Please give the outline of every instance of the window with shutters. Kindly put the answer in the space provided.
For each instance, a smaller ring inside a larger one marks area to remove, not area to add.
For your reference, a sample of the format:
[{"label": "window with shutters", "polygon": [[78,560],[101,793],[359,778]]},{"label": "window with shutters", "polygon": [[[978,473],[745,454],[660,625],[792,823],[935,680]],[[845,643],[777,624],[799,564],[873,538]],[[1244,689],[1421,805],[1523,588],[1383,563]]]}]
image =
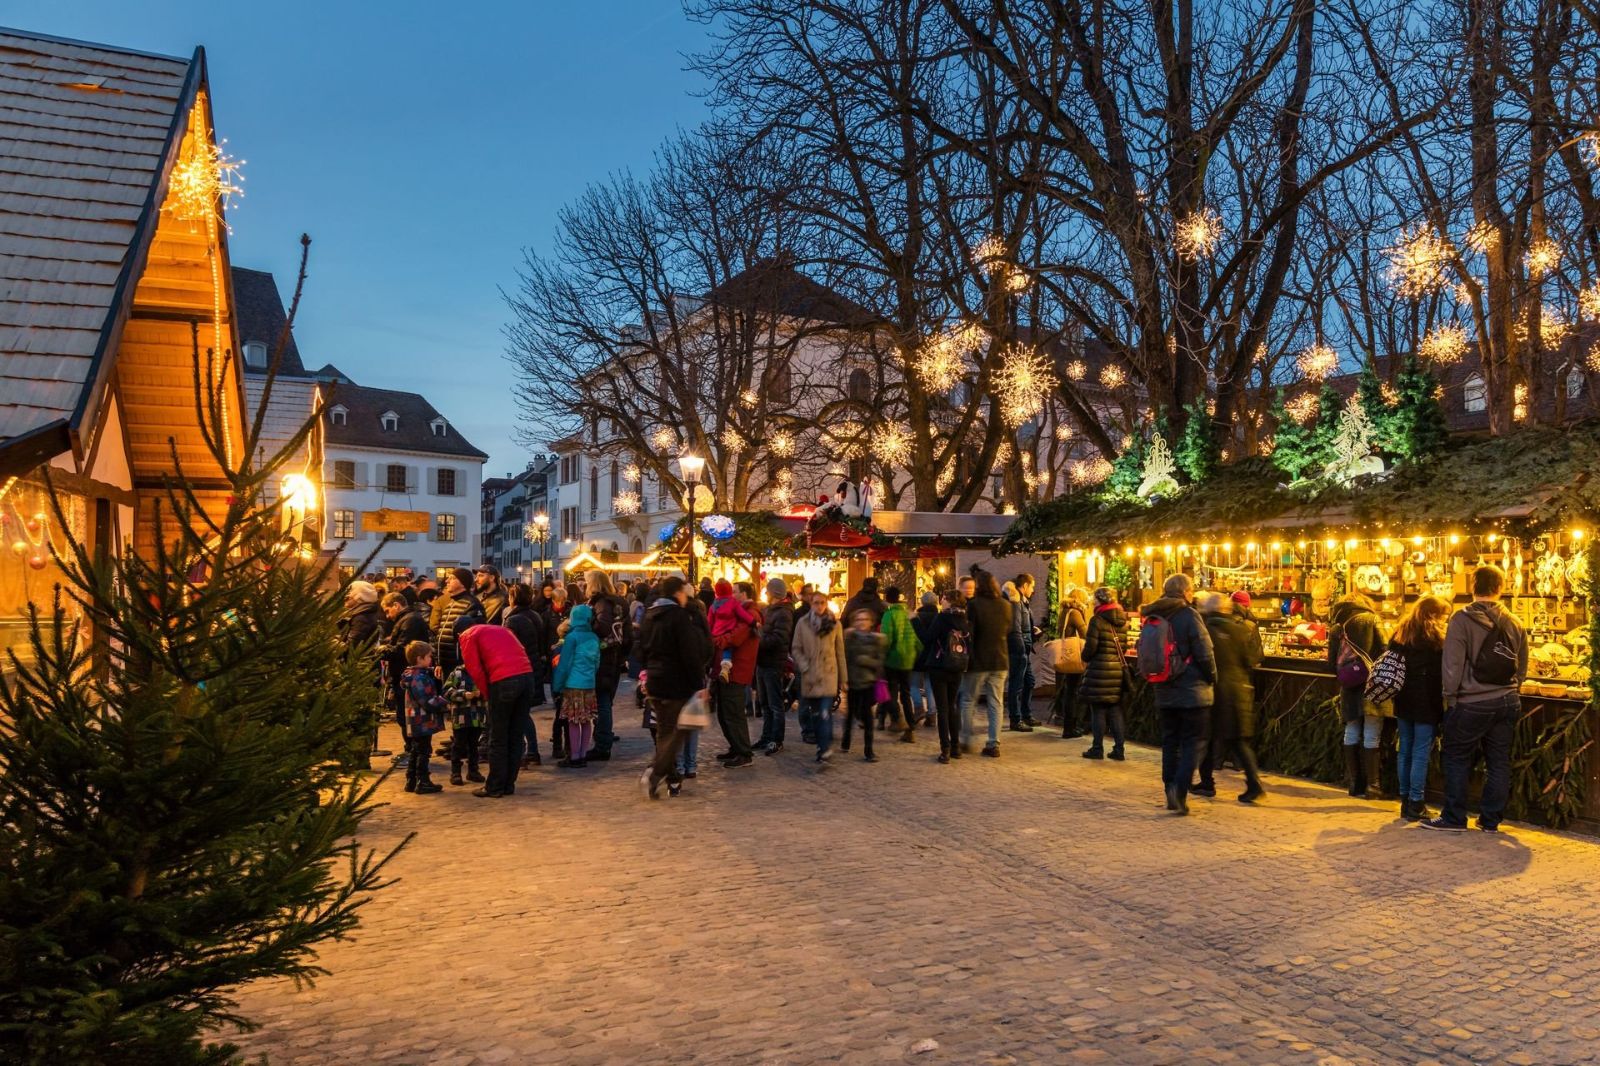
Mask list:
[{"label": "window with shutters", "polygon": [[401,493],[407,492],[407,467],[400,464],[389,464],[386,468],[386,482],[385,487],[387,492]]},{"label": "window with shutters", "polygon": [[447,496],[453,496],[457,494],[456,485],[456,471],[452,469],[439,469],[437,473],[437,494]]},{"label": "window with shutters", "polygon": [[850,373],[847,380],[847,394],[850,399],[862,404],[871,404],[873,396],[872,376],[864,369],[857,368]]},{"label": "window with shutters", "polygon": [[435,533],[435,539],[439,542],[454,542],[456,538],[456,516],[452,514],[440,513],[436,515]]},{"label": "window with shutters", "polygon": [[354,539],[355,534],[355,514],[353,510],[343,509],[337,509],[332,512],[332,536],[337,539],[346,540]]},{"label": "window with shutters", "polygon": [[620,487],[620,468],[618,462],[613,460],[610,467],[610,492],[613,502],[621,490]]},{"label": "window with shutters", "polygon": [[356,575],[356,566],[353,564],[339,564],[338,571],[341,581],[347,581],[354,579]]},{"label": "window with shutters", "polygon": [[356,488],[355,475],[355,462],[348,460],[334,460],[333,485],[334,489],[352,489]]}]

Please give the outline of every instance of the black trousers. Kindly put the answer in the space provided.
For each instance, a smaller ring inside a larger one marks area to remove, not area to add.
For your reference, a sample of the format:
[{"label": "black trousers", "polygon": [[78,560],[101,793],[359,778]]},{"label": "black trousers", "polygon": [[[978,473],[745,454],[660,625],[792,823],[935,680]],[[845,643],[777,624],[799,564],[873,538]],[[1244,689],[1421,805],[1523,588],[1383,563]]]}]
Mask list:
[{"label": "black trousers", "polygon": [[410,757],[408,761],[406,779],[408,785],[430,782],[429,760],[432,754],[433,739],[431,734],[419,736],[414,732],[407,737],[407,751]]},{"label": "black trousers", "polygon": [[841,750],[848,751],[851,741],[853,721],[859,719],[862,725],[864,740],[864,755],[873,756],[874,716],[873,688],[849,689]]},{"label": "black trousers", "polygon": [[490,683],[488,695],[488,760],[486,789],[491,792],[512,792],[518,775],[522,745],[523,720],[530,714],[533,694],[531,674],[522,674]]},{"label": "black trousers", "polygon": [[898,707],[903,728],[911,728],[915,721],[910,690],[910,671],[891,668],[886,668],[886,677],[891,699],[879,707],[880,721],[880,728],[893,721]]},{"label": "black trousers", "polygon": [[676,771],[678,753],[688,732],[677,728],[678,717],[687,700],[647,698],[646,702],[654,718],[655,754],[652,770],[655,779],[677,783],[680,779]]},{"label": "black trousers", "polygon": [[959,702],[959,692],[962,674],[954,671],[937,670],[929,672],[928,676],[932,686],[941,751],[948,754],[957,751],[960,742],[961,726]]},{"label": "black trousers", "polygon": [[463,761],[474,771],[478,768],[480,739],[483,732],[482,727],[458,727],[452,730],[450,752],[453,772],[458,772]]},{"label": "black trousers", "polygon": [[748,685],[719,681],[715,686],[716,707],[719,724],[728,744],[729,753],[736,756],[749,756],[753,753],[745,711],[749,690]]}]

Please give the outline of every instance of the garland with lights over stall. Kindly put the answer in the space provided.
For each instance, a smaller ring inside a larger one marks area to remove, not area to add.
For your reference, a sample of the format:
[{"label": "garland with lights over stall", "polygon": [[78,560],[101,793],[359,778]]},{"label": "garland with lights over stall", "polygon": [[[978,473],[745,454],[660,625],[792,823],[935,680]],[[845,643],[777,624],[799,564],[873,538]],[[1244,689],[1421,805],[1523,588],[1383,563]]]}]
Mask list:
[{"label": "garland with lights over stall", "polygon": [[[1591,831],[1600,830],[1600,792],[1593,779],[1600,765],[1591,755],[1597,712],[1591,674],[1600,664],[1600,619],[1591,608],[1591,578],[1600,562],[1594,534],[1600,524],[1600,421],[1525,430],[1503,438],[1444,440],[1386,470],[1354,399],[1337,421],[1321,454],[1260,457],[1220,466],[1201,483],[1180,484],[1169,467],[1164,444],[1144,451],[1156,453],[1155,478],[1124,478],[1122,485],[1160,485],[1154,493],[1126,487],[1048,501],[1022,512],[1002,540],[1003,552],[1055,552],[1055,571],[1063,583],[1118,585],[1129,609],[1151,599],[1171,573],[1188,573],[1201,589],[1249,592],[1268,656],[1256,679],[1259,753],[1267,769],[1332,782],[1342,777],[1337,686],[1327,652],[1329,608],[1349,591],[1365,592],[1377,602],[1389,633],[1406,605],[1429,593],[1466,605],[1474,566],[1491,562],[1507,572],[1506,604],[1530,635],[1531,661],[1513,753],[1512,817],[1557,826],[1576,823]],[[1153,742],[1159,733],[1154,707],[1140,684],[1129,717],[1129,736]],[[1304,476],[1285,478],[1288,461],[1297,464]],[[1429,783],[1443,785],[1436,762]],[[1392,754],[1384,775],[1393,784]]]}]

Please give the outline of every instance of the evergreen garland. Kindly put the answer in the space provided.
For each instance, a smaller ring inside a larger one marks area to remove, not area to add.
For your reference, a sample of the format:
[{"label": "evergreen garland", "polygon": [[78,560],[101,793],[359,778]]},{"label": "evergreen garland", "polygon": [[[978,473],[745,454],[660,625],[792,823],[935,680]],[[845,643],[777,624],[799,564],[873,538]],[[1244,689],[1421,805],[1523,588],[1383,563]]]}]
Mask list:
[{"label": "evergreen garland", "polygon": [[1270,414],[1274,426],[1272,463],[1293,481],[1299,480],[1314,464],[1311,443],[1311,430],[1297,422],[1287,410],[1285,392],[1280,387],[1275,392]]},{"label": "evergreen garland", "polygon": [[1397,377],[1398,402],[1391,416],[1393,450],[1400,459],[1411,462],[1423,461],[1440,454],[1448,440],[1448,431],[1445,414],[1437,395],[1437,382],[1432,373],[1413,355],[1407,356]]},{"label": "evergreen garland", "polygon": [[1134,498],[1143,479],[1147,448],[1147,442],[1142,432],[1136,431],[1130,434],[1126,448],[1112,463],[1112,471],[1104,484],[1104,494],[1114,498]]},{"label": "evergreen garland", "polygon": [[1320,472],[1334,456],[1334,443],[1339,435],[1344,398],[1334,386],[1325,383],[1319,393],[1317,415],[1309,434],[1307,452],[1312,470]]},{"label": "evergreen garland", "polygon": [[1358,387],[1356,397],[1374,430],[1373,442],[1386,460],[1391,460],[1397,455],[1396,440],[1395,412],[1383,395],[1383,387],[1373,363],[1368,361],[1363,367],[1358,379]]}]

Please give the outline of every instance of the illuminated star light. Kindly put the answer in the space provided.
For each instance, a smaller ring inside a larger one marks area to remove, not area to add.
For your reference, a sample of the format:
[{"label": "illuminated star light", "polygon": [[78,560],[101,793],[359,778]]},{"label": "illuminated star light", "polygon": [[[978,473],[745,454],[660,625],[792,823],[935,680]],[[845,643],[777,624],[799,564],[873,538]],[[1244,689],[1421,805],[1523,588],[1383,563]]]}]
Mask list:
[{"label": "illuminated star light", "polygon": [[1591,347],[1586,358],[1586,365],[1591,372],[1600,373],[1600,342],[1597,343]]},{"label": "illuminated star light", "polygon": [[1423,226],[1402,233],[1399,244],[1385,251],[1390,263],[1390,278],[1401,297],[1414,299],[1443,288],[1447,281],[1446,274],[1454,254],[1454,247],[1429,226]]},{"label": "illuminated star light", "polygon": [[928,339],[916,353],[914,369],[918,377],[929,391],[935,393],[948,393],[961,379],[966,371],[966,355],[980,350],[984,335],[980,327],[971,323],[951,328]]},{"label": "illuminated star light", "polygon": [[1175,224],[1173,237],[1175,246],[1182,257],[1191,261],[1211,255],[1224,234],[1222,219],[1211,209],[1204,209],[1189,215]]},{"label": "illuminated star light", "polygon": [[181,221],[196,222],[215,217],[219,207],[224,211],[230,209],[234,198],[243,196],[241,170],[245,161],[231,158],[201,130],[189,138],[189,151],[172,167],[166,209]]},{"label": "illuminated star light", "polygon": [[1005,242],[997,235],[992,234],[987,236],[974,247],[971,254],[973,264],[981,267],[1004,259],[1007,251]]},{"label": "illuminated star light", "polygon": [[992,384],[993,392],[1000,401],[1002,417],[1008,425],[1017,426],[1042,412],[1047,395],[1055,389],[1057,383],[1048,359],[1031,346],[1013,345],[1004,354],[1001,363],[995,372]]},{"label": "illuminated star light", "polygon": [[1103,387],[1114,390],[1123,387],[1127,382],[1126,374],[1121,367],[1115,364],[1109,364],[1101,370],[1099,377],[1100,382]]},{"label": "illuminated star light", "polygon": [[1466,352],[1468,340],[1465,328],[1452,323],[1435,327],[1424,336],[1419,346],[1419,353],[1424,360],[1441,365],[1448,365],[1458,363]]},{"label": "illuminated star light", "polygon": [[787,431],[779,430],[770,435],[768,439],[768,450],[774,456],[781,458],[786,458],[793,455],[795,448],[795,443],[793,435]]},{"label": "illuminated star light", "polygon": [[1054,435],[1057,440],[1062,441],[1066,441],[1071,439],[1073,435],[1073,427],[1068,423],[1062,422],[1057,424],[1054,430]]},{"label": "illuminated star light", "polygon": [[1086,378],[1088,371],[1086,364],[1081,360],[1074,360],[1066,366],[1066,373],[1069,379],[1073,381],[1082,381]]},{"label": "illuminated star light", "polygon": [[839,422],[828,431],[828,435],[840,458],[846,461],[862,457],[863,452],[861,437],[863,427],[861,423],[851,420]]},{"label": "illuminated star light", "polygon": [[751,389],[744,389],[740,395],[740,402],[742,406],[749,409],[753,409],[759,404],[759,396],[755,390]]},{"label": "illuminated star light", "polygon": [[908,428],[901,424],[891,422],[885,424],[873,434],[870,443],[870,450],[881,460],[891,465],[902,466],[911,458],[912,436]]},{"label": "illuminated star light", "polygon": [[623,516],[637,514],[641,510],[642,502],[639,493],[630,490],[618,493],[613,499],[613,510],[615,514]]},{"label": "illuminated star light", "polygon": [[662,426],[653,431],[650,441],[654,448],[664,451],[672,448],[676,444],[677,435],[670,427]]},{"label": "illuminated star light", "polygon": [[1600,281],[1595,286],[1582,290],[1579,294],[1579,306],[1583,315],[1593,319],[1600,319]]},{"label": "illuminated star light", "polygon": [[1554,270],[1559,264],[1562,257],[1562,250],[1556,243],[1548,238],[1540,238],[1530,245],[1525,257],[1525,263],[1531,277],[1538,278]]},{"label": "illuminated star light", "polygon": [[642,469],[636,464],[629,464],[622,472],[623,480],[636,483],[642,480]]},{"label": "illuminated star light", "polygon": [[1500,239],[1499,230],[1488,220],[1477,221],[1464,235],[1464,243],[1475,252],[1482,254],[1498,247]]},{"label": "illuminated star light", "polygon": [[1321,381],[1327,378],[1337,369],[1339,361],[1338,353],[1331,347],[1319,341],[1298,354],[1296,361],[1301,373],[1310,381]]},{"label": "illuminated star light", "polygon": [[1112,464],[1101,455],[1090,459],[1074,461],[1069,468],[1069,479],[1075,486],[1082,486],[1103,483],[1112,473]]},{"label": "illuminated star light", "polygon": [[725,449],[729,451],[741,451],[746,445],[743,437],[735,426],[729,425],[723,431],[721,435],[721,441]]},{"label": "illuminated star light", "polygon": [[[1540,308],[1540,340],[1544,350],[1551,350],[1558,346],[1572,328],[1559,309],[1546,305]],[[1529,338],[1529,330],[1526,320],[1518,320],[1513,331],[1519,343],[1526,343]]]},{"label": "illuminated star light", "polygon": [[1288,400],[1285,406],[1286,412],[1298,423],[1305,423],[1316,416],[1320,407],[1320,401],[1316,394],[1307,392],[1299,394]]}]

